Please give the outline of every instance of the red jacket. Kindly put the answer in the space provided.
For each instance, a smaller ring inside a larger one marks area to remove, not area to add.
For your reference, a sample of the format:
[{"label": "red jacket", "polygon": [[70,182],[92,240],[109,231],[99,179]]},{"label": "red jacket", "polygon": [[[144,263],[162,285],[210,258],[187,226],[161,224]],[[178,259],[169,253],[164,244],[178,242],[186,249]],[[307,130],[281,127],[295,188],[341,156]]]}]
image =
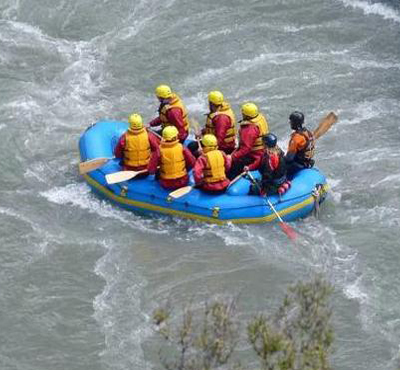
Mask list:
[{"label": "red jacket", "polygon": [[242,125],[239,132],[239,146],[232,154],[232,159],[234,162],[244,158],[248,158],[253,161],[248,165],[249,170],[256,170],[260,165],[263,155],[263,150],[252,151],[251,149],[253,146],[260,133],[259,128],[255,125],[249,124],[247,125]]},{"label": "red jacket", "polygon": [[[166,114],[169,122],[173,124],[178,130],[179,133],[178,136],[179,141],[182,142],[187,138],[188,134],[188,133],[185,129],[185,124],[183,118],[183,113],[181,109],[176,107],[174,108],[170,108],[167,112]],[[161,120],[158,116],[157,118],[154,119],[148,124],[152,127],[161,125]]]},{"label": "red jacket", "polygon": [[[182,177],[177,179],[159,179],[159,182],[162,187],[168,189],[173,190],[187,185],[189,179],[188,175],[186,175]],[[188,148],[184,147],[183,148],[183,153],[186,165],[186,168],[188,172],[195,164],[196,160],[196,159],[192,154]],[[156,167],[157,166],[161,164],[161,156],[160,151],[158,151],[156,163]]]},{"label": "red jacket", "polygon": [[[195,164],[193,174],[194,172],[194,179],[196,184],[200,184],[204,176],[204,169],[207,164],[207,160],[205,156],[201,155],[197,160]],[[219,182],[211,183],[205,183],[201,184],[201,189],[208,191],[220,191],[225,190],[228,186],[230,182],[228,178]],[[225,161],[225,171],[227,174],[231,167],[231,159],[222,151]]]},{"label": "red jacket", "polygon": [[[215,135],[217,139],[218,143],[218,149],[224,151],[227,155],[233,152],[235,148],[235,140],[229,143],[225,143],[225,139],[227,130],[231,127],[231,121],[229,116],[225,114],[217,114],[212,120],[215,130]],[[206,130],[204,128],[201,133],[204,135]]]},{"label": "red jacket", "polygon": [[[128,170],[139,171],[147,168],[150,175],[151,174],[155,174],[157,167],[157,159],[160,155],[159,148],[160,139],[153,133],[147,129],[148,134],[151,151],[150,163],[146,166],[142,166],[134,167],[123,165],[123,170]],[[116,158],[124,158],[124,150],[126,143],[126,134],[123,134],[120,138],[115,148],[114,152]]]}]

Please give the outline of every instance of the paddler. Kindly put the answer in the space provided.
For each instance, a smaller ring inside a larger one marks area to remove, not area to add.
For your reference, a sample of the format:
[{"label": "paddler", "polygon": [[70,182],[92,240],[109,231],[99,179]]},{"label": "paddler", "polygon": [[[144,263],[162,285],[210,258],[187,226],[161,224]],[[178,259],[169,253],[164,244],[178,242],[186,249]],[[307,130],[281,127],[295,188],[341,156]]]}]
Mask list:
[{"label": "paddler", "polygon": [[236,128],[235,130],[236,120],[235,115],[228,102],[224,100],[223,94],[219,91],[210,91],[208,95],[209,109],[210,111],[207,115],[205,128],[202,131],[202,135],[211,134],[215,136],[217,140],[219,150],[221,150],[227,154],[231,154],[235,148],[235,144]]},{"label": "paddler", "polygon": [[286,156],[286,160],[288,168],[288,174],[292,175],[302,169],[313,167],[314,163],[313,157],[315,152],[315,140],[311,131],[303,127],[304,121],[304,113],[297,111],[295,111],[289,115],[289,123],[292,130],[295,130],[291,135]]},{"label": "paddler", "polygon": [[188,170],[194,166],[196,160],[189,150],[180,143],[178,139],[179,132],[175,126],[166,126],[162,132],[162,138],[160,146],[160,154],[156,163],[160,166],[159,177],[160,186],[170,190],[174,190],[187,185],[189,179],[188,174]]},{"label": "paddler", "polygon": [[230,182],[226,175],[231,166],[231,160],[224,152],[218,149],[217,138],[211,134],[205,134],[201,140],[202,150],[202,154],[196,161],[194,168],[194,179],[197,186],[206,191],[213,192],[223,192],[228,187]]},{"label": "paddler", "polygon": [[252,192],[255,193],[259,193],[258,189],[261,189],[262,195],[267,194],[267,195],[276,194],[282,195],[290,188],[291,184],[287,177],[287,169],[283,150],[278,146],[276,135],[270,133],[262,138],[265,148],[259,171],[262,177],[259,186],[253,185]]},{"label": "paddler", "polygon": [[142,118],[140,114],[134,113],[128,117],[129,126],[128,130],[121,136],[115,148],[114,152],[116,158],[121,158],[122,160],[123,169],[137,171],[147,169],[149,174],[155,174],[157,166],[157,162],[159,155],[159,147],[160,139],[153,133],[144,127]]},{"label": "paddler", "polygon": [[159,116],[151,121],[149,124],[152,127],[161,126],[160,133],[165,127],[172,126],[177,128],[179,134],[178,138],[181,143],[187,138],[189,131],[188,111],[180,98],[177,94],[173,93],[170,87],[166,85],[160,85],[155,89],[155,93],[160,103],[158,110]]},{"label": "paddler", "polygon": [[242,115],[242,120],[240,121],[239,140],[239,146],[232,154],[232,167],[229,173],[229,178],[232,179],[237,176],[245,170],[256,170],[260,165],[264,150],[264,146],[262,141],[262,137],[268,134],[269,130],[267,121],[263,114],[259,112],[257,105],[253,103],[247,103],[242,105],[241,109]]}]

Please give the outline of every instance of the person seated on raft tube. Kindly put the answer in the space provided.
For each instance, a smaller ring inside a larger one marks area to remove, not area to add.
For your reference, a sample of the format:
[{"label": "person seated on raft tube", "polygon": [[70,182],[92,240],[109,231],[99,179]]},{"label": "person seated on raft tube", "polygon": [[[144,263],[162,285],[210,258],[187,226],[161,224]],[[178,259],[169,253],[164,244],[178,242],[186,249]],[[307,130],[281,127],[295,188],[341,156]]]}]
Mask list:
[{"label": "person seated on raft tube", "polygon": [[263,137],[263,141],[265,148],[261,163],[260,168],[258,169],[262,177],[260,181],[258,179],[259,187],[253,184],[251,188],[251,194],[259,194],[259,189],[261,189],[261,195],[270,195],[278,193],[280,195],[284,194],[289,189],[291,185],[287,178],[287,169],[283,151],[277,144],[277,137],[271,133]]},{"label": "person seated on raft tube", "polygon": [[292,176],[301,169],[313,167],[315,161],[312,159],[315,152],[315,140],[311,131],[303,127],[304,121],[304,114],[298,111],[294,111],[289,117],[289,124],[294,131],[291,135],[285,159],[288,167],[288,175]]},{"label": "person seated on raft tube", "polygon": [[128,119],[129,124],[129,128],[120,138],[117,144],[114,152],[116,158],[122,158],[123,169],[137,171],[148,169],[148,173],[143,174],[142,178],[148,174],[155,174],[157,167],[157,162],[159,155],[159,145],[160,141],[158,137],[149,130],[143,127],[143,123],[141,115],[137,114],[131,114]]},{"label": "person seated on raft tube", "polygon": [[268,123],[263,114],[259,112],[258,107],[253,103],[245,103],[241,108],[243,118],[240,122],[239,137],[239,146],[232,154],[232,166],[228,176],[231,180],[243,172],[243,170],[256,170],[260,165],[264,150],[262,138],[265,135],[269,133]]},{"label": "person seated on raft tube", "polygon": [[166,126],[162,132],[162,139],[160,145],[160,154],[156,164],[160,166],[159,175],[159,181],[161,186],[165,189],[174,190],[187,185],[189,179],[187,171],[193,167],[196,160],[189,150],[180,143],[178,139],[178,129],[174,126]]},{"label": "person seated on raft tube", "polygon": [[223,192],[228,187],[230,182],[226,175],[231,166],[231,159],[222,151],[218,149],[217,138],[211,134],[207,134],[202,138],[201,143],[203,148],[201,156],[196,161],[194,168],[194,178],[196,185],[204,191],[215,192]]},{"label": "person seated on raft tube", "polygon": [[215,136],[217,140],[219,150],[221,150],[227,154],[231,154],[235,148],[236,128],[235,130],[236,120],[235,115],[229,103],[224,100],[223,94],[219,91],[212,91],[208,93],[209,109],[210,111],[207,115],[206,123],[205,127],[202,131],[202,135],[211,134]]},{"label": "person seated on raft tube", "polygon": [[180,142],[183,142],[187,137],[189,133],[189,128],[188,111],[180,98],[177,94],[173,93],[170,87],[166,85],[160,85],[156,88],[155,93],[160,103],[158,110],[159,116],[149,123],[150,127],[161,126],[160,134],[165,127],[170,126],[176,127],[179,133],[178,137]]}]

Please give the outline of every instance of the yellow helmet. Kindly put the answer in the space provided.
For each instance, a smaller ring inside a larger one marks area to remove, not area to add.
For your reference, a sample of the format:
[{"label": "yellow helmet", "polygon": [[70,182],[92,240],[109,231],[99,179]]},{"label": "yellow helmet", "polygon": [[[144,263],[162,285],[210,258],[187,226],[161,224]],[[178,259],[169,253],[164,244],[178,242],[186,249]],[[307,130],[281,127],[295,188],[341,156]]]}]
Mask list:
[{"label": "yellow helmet", "polygon": [[158,98],[167,99],[172,97],[172,92],[171,88],[167,85],[160,85],[156,88],[155,93]]},{"label": "yellow helmet", "polygon": [[201,142],[203,146],[208,147],[217,147],[217,138],[212,134],[207,134],[202,138]]},{"label": "yellow helmet", "polygon": [[128,120],[131,129],[141,129],[143,126],[143,121],[141,115],[139,114],[134,113],[129,116]]},{"label": "yellow helmet", "polygon": [[251,118],[255,118],[259,113],[258,111],[258,107],[253,103],[245,103],[247,104],[243,104],[241,108],[242,114],[246,116]]},{"label": "yellow helmet", "polygon": [[223,94],[219,91],[211,91],[210,93],[209,91],[208,98],[209,102],[210,102],[215,105],[220,105],[223,103],[224,99],[224,98]]},{"label": "yellow helmet", "polygon": [[176,139],[179,133],[176,127],[174,126],[168,126],[164,128],[162,132],[162,138],[166,141],[172,141]]}]

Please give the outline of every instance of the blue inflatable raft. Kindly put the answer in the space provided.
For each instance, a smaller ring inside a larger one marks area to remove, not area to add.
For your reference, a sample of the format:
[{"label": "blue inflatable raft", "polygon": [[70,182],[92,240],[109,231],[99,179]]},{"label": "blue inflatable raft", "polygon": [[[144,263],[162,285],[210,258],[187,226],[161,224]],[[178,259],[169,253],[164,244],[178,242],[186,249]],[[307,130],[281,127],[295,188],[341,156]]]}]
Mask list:
[{"label": "blue inflatable raft", "polygon": [[[95,193],[126,209],[147,214],[161,214],[182,217],[212,223],[223,224],[228,222],[237,223],[259,223],[272,221],[277,217],[262,197],[248,194],[250,181],[243,177],[232,185],[224,194],[214,195],[195,189],[181,198],[173,199],[169,196],[169,192],[161,187],[156,180],[146,179],[135,179],[111,185],[106,183],[105,175],[122,170],[118,159],[111,159],[100,168],[83,175],[89,185]],[[307,216],[325,199],[328,186],[324,175],[316,168],[302,170],[292,179],[292,186],[280,199],[277,195],[268,197],[276,210],[285,221],[290,221]],[[128,123],[113,121],[100,121],[88,128],[81,136],[79,143],[79,147],[81,162],[101,157],[112,158],[114,149],[120,136],[128,129]],[[254,171],[252,176],[259,178],[259,171]]]}]

